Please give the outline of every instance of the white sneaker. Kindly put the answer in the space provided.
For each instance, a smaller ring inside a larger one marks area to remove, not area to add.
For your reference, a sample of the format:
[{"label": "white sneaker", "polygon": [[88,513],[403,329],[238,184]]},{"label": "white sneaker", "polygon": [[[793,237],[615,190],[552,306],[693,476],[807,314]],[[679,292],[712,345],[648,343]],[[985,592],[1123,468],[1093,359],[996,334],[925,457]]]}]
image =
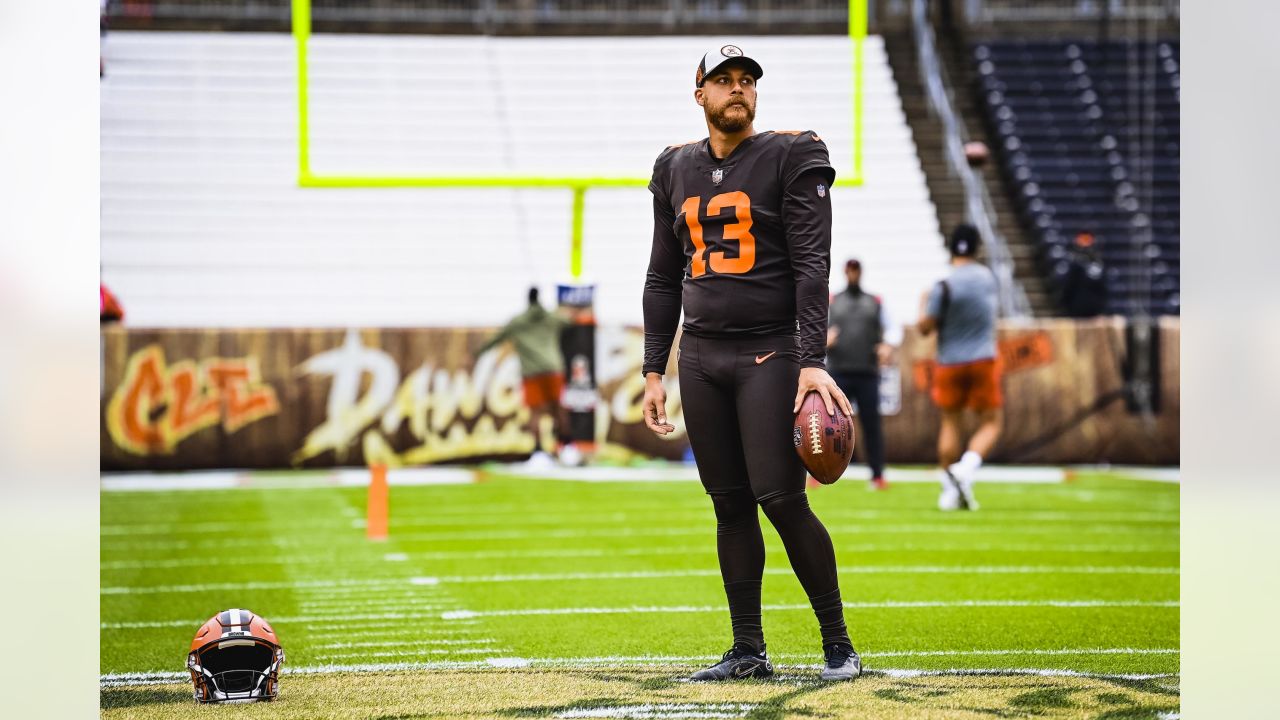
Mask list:
[{"label": "white sneaker", "polygon": [[555,467],[555,462],[551,456],[544,451],[539,450],[534,452],[528,460],[524,463],[524,467],[537,470],[543,470]]},{"label": "white sneaker", "polygon": [[941,487],[941,491],[937,501],[938,509],[942,511],[953,511],[961,509],[961,496],[958,488],[954,480],[947,471],[939,469],[938,474],[939,480]]},{"label": "white sneaker", "polygon": [[584,459],[583,453],[579,450],[575,444],[570,443],[565,445],[559,452],[558,459],[561,465],[568,467],[578,467],[583,465]]},{"label": "white sneaker", "polygon": [[952,485],[959,496],[959,503],[961,508],[973,511],[979,510],[979,506],[974,496],[973,487],[976,470],[960,463],[955,463],[948,467],[946,473],[950,477],[946,479]]}]

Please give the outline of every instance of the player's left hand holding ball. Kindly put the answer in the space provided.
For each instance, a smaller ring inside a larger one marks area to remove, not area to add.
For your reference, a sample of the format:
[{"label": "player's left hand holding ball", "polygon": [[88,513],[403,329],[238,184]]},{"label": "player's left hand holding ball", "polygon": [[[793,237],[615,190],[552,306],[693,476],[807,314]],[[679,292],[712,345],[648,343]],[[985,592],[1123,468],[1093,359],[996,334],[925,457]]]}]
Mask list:
[{"label": "player's left hand holding ball", "polygon": [[[824,368],[801,368],[797,393],[794,400],[793,413],[798,413],[804,398],[810,391],[817,391],[822,398],[829,415],[833,415],[837,406],[844,412],[847,417],[852,417],[852,407],[846,396]],[[646,389],[646,401],[649,393]]]}]

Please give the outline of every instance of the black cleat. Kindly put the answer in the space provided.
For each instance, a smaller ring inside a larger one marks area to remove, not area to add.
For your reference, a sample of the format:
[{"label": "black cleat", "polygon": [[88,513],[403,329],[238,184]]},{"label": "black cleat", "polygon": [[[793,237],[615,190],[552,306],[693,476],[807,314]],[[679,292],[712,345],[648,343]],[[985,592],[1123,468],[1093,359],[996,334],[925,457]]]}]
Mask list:
[{"label": "black cleat", "polygon": [[822,671],[820,676],[822,680],[849,680],[857,677],[861,674],[862,668],[860,656],[852,646],[841,643],[835,643],[824,648],[826,664]]},{"label": "black cleat", "polygon": [[694,681],[716,681],[754,678],[763,679],[773,675],[773,667],[763,648],[757,653],[735,646],[724,654],[722,660],[716,664],[693,674],[690,679]]}]

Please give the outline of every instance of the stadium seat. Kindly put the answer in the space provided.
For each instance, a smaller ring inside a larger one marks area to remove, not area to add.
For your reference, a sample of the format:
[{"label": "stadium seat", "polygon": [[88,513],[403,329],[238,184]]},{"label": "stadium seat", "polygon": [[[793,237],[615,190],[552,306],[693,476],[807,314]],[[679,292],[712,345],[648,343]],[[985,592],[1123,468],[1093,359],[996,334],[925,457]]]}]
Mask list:
[{"label": "stadium seat", "polygon": [[[1052,288],[1063,276],[1068,245],[1078,233],[1091,232],[1108,271],[1111,312],[1179,313],[1180,96],[1179,43],[1175,41],[1143,43],[1037,40],[993,40],[973,46],[978,90],[1002,168],[1014,190],[1014,204],[1024,225],[1039,239],[1041,268]],[[1154,77],[1136,78],[1131,69],[1139,62],[1155,71]]]}]

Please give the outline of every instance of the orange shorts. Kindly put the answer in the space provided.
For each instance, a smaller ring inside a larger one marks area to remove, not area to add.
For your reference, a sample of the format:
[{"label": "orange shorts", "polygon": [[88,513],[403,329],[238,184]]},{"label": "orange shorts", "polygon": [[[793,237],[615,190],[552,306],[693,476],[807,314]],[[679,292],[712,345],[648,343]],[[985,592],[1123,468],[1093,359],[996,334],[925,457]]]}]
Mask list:
[{"label": "orange shorts", "polygon": [[525,403],[529,408],[535,408],[560,401],[564,383],[563,374],[555,372],[548,372],[523,378],[523,391]]},{"label": "orange shorts", "polygon": [[953,365],[937,365],[934,372],[932,395],[933,401],[940,409],[949,411],[966,408],[979,411],[1000,408],[1003,404],[1000,380],[1000,373],[995,358]]}]

